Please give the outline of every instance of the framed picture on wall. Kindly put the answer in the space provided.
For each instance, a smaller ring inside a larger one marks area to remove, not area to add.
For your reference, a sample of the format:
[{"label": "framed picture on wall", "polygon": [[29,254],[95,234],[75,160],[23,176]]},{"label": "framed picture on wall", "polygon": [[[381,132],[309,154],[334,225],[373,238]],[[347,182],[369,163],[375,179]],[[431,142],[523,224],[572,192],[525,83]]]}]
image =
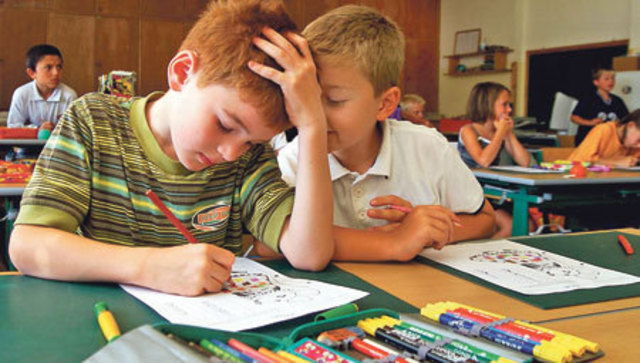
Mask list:
[{"label": "framed picture on wall", "polygon": [[481,38],[481,29],[474,29],[459,31],[457,31],[455,35],[454,46],[454,54],[462,54],[475,53],[479,51],[479,47]]}]

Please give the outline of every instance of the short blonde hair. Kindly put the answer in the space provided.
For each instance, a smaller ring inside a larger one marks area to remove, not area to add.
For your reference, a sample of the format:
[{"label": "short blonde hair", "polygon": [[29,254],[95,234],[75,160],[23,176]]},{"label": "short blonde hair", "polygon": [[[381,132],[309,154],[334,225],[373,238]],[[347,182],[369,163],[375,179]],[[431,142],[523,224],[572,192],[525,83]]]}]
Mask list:
[{"label": "short blonde hair", "polygon": [[409,111],[409,106],[412,104],[423,105],[427,104],[424,98],[417,94],[406,94],[404,95],[403,95],[399,103],[402,111],[407,112]]},{"label": "short blonde hair", "polygon": [[600,77],[605,73],[613,73],[615,76],[615,72],[613,69],[605,68],[598,68],[592,71],[592,80],[599,80]]},{"label": "short blonde hair", "polygon": [[390,87],[398,86],[404,62],[405,43],[403,33],[394,21],[370,7],[354,5],[346,5],[330,11],[316,19],[305,28],[302,33],[307,39],[315,57],[324,57],[331,62],[352,62],[360,69],[373,86],[376,97]]},{"label": "short blonde hair", "polygon": [[491,119],[495,117],[494,108],[495,103],[503,90],[510,94],[510,90],[505,86],[501,84],[493,82],[483,82],[475,85],[470,93],[467,105],[467,116],[474,122],[479,122],[484,123],[487,119]]},{"label": "short blonde hair", "polygon": [[260,108],[264,117],[275,122],[288,122],[284,106],[283,93],[278,85],[254,73],[248,68],[247,63],[251,60],[277,69],[281,69],[273,59],[253,45],[252,38],[260,36],[262,28],[269,26],[279,32],[294,31],[298,28],[286,11],[282,1],[276,0],[212,0],[181,44],[180,50],[191,50],[197,53],[200,66],[198,86],[204,87],[213,83],[217,83],[240,90],[246,90],[250,93],[242,101],[250,101],[255,106]]}]

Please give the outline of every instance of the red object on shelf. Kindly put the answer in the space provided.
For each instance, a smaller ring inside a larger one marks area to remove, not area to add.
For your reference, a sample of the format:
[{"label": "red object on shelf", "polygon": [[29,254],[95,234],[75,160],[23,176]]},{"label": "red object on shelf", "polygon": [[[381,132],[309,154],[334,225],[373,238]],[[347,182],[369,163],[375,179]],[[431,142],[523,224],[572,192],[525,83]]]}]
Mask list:
[{"label": "red object on shelf", "polygon": [[38,129],[36,128],[16,128],[0,127],[0,139],[37,139]]},{"label": "red object on shelf", "polygon": [[441,132],[458,132],[465,125],[471,123],[471,120],[467,119],[439,119],[438,130]]}]

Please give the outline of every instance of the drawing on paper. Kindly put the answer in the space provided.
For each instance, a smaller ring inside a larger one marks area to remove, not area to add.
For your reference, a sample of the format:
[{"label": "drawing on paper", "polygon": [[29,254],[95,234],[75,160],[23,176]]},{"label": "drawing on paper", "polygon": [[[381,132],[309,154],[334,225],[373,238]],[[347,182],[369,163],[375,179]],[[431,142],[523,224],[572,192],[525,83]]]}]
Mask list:
[{"label": "drawing on paper", "polygon": [[553,277],[565,277],[576,276],[585,277],[590,279],[597,280],[600,275],[600,271],[585,271],[581,269],[581,263],[568,264],[564,264],[548,256],[543,252],[535,251],[527,249],[502,249],[498,250],[492,250],[473,255],[468,259],[475,262],[489,262],[518,265],[527,268],[541,272]]},{"label": "drawing on paper", "polygon": [[[270,275],[258,272],[240,271],[232,271],[230,281],[226,283],[221,292],[232,294],[236,296],[246,298],[258,305],[262,305],[276,302],[278,303],[283,302],[287,303],[308,301],[320,294],[319,290],[310,287],[309,284],[303,282],[297,285],[295,289],[283,286],[278,280],[278,275]],[[287,284],[291,285],[291,281]]]}]

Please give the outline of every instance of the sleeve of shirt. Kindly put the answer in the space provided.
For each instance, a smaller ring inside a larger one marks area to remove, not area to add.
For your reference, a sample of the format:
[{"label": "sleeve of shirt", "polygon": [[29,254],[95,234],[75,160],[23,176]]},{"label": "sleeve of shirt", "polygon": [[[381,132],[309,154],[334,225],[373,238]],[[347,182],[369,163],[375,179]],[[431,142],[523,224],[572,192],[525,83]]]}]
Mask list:
[{"label": "sleeve of shirt", "polygon": [[438,189],[441,194],[442,205],[456,213],[464,213],[475,214],[481,209],[484,203],[484,193],[481,186],[469,168],[464,163],[455,149],[449,145],[445,145],[442,164],[443,168],[442,178],[438,182]]},{"label": "sleeve of shirt", "polygon": [[26,123],[28,117],[27,112],[26,106],[21,98],[18,93],[19,92],[14,92],[8,114],[7,119],[7,127],[23,127]]},{"label": "sleeve of shirt", "polygon": [[569,157],[569,161],[590,162],[596,162],[599,158],[599,145],[603,138],[603,127],[594,127],[576,149]]},{"label": "sleeve of shirt", "polygon": [[91,186],[91,176],[89,156],[91,152],[91,133],[88,126],[89,122],[89,112],[81,107],[83,103],[75,102],[62,117],[42,152],[37,162],[31,180],[23,194],[20,211],[15,224],[29,224],[46,226],[60,229],[70,232],[75,232],[78,226],[87,214],[90,204]]},{"label": "sleeve of shirt", "polygon": [[294,198],[294,190],[281,179],[281,174],[273,150],[267,144],[255,146],[257,149],[244,176],[240,194],[242,209],[242,213],[245,226],[254,237],[263,242],[275,251],[278,251],[279,241],[283,227],[287,218],[292,213]]},{"label": "sleeve of shirt", "polygon": [[277,158],[279,167],[282,174],[282,178],[287,184],[291,186],[295,186],[296,182],[297,170],[297,163],[298,159],[297,155],[298,147],[298,138],[297,138],[280,150]]},{"label": "sleeve of shirt", "polygon": [[587,102],[584,100],[580,100],[574,109],[573,108],[572,115],[578,116],[582,118],[590,118],[584,115],[587,113]]}]

